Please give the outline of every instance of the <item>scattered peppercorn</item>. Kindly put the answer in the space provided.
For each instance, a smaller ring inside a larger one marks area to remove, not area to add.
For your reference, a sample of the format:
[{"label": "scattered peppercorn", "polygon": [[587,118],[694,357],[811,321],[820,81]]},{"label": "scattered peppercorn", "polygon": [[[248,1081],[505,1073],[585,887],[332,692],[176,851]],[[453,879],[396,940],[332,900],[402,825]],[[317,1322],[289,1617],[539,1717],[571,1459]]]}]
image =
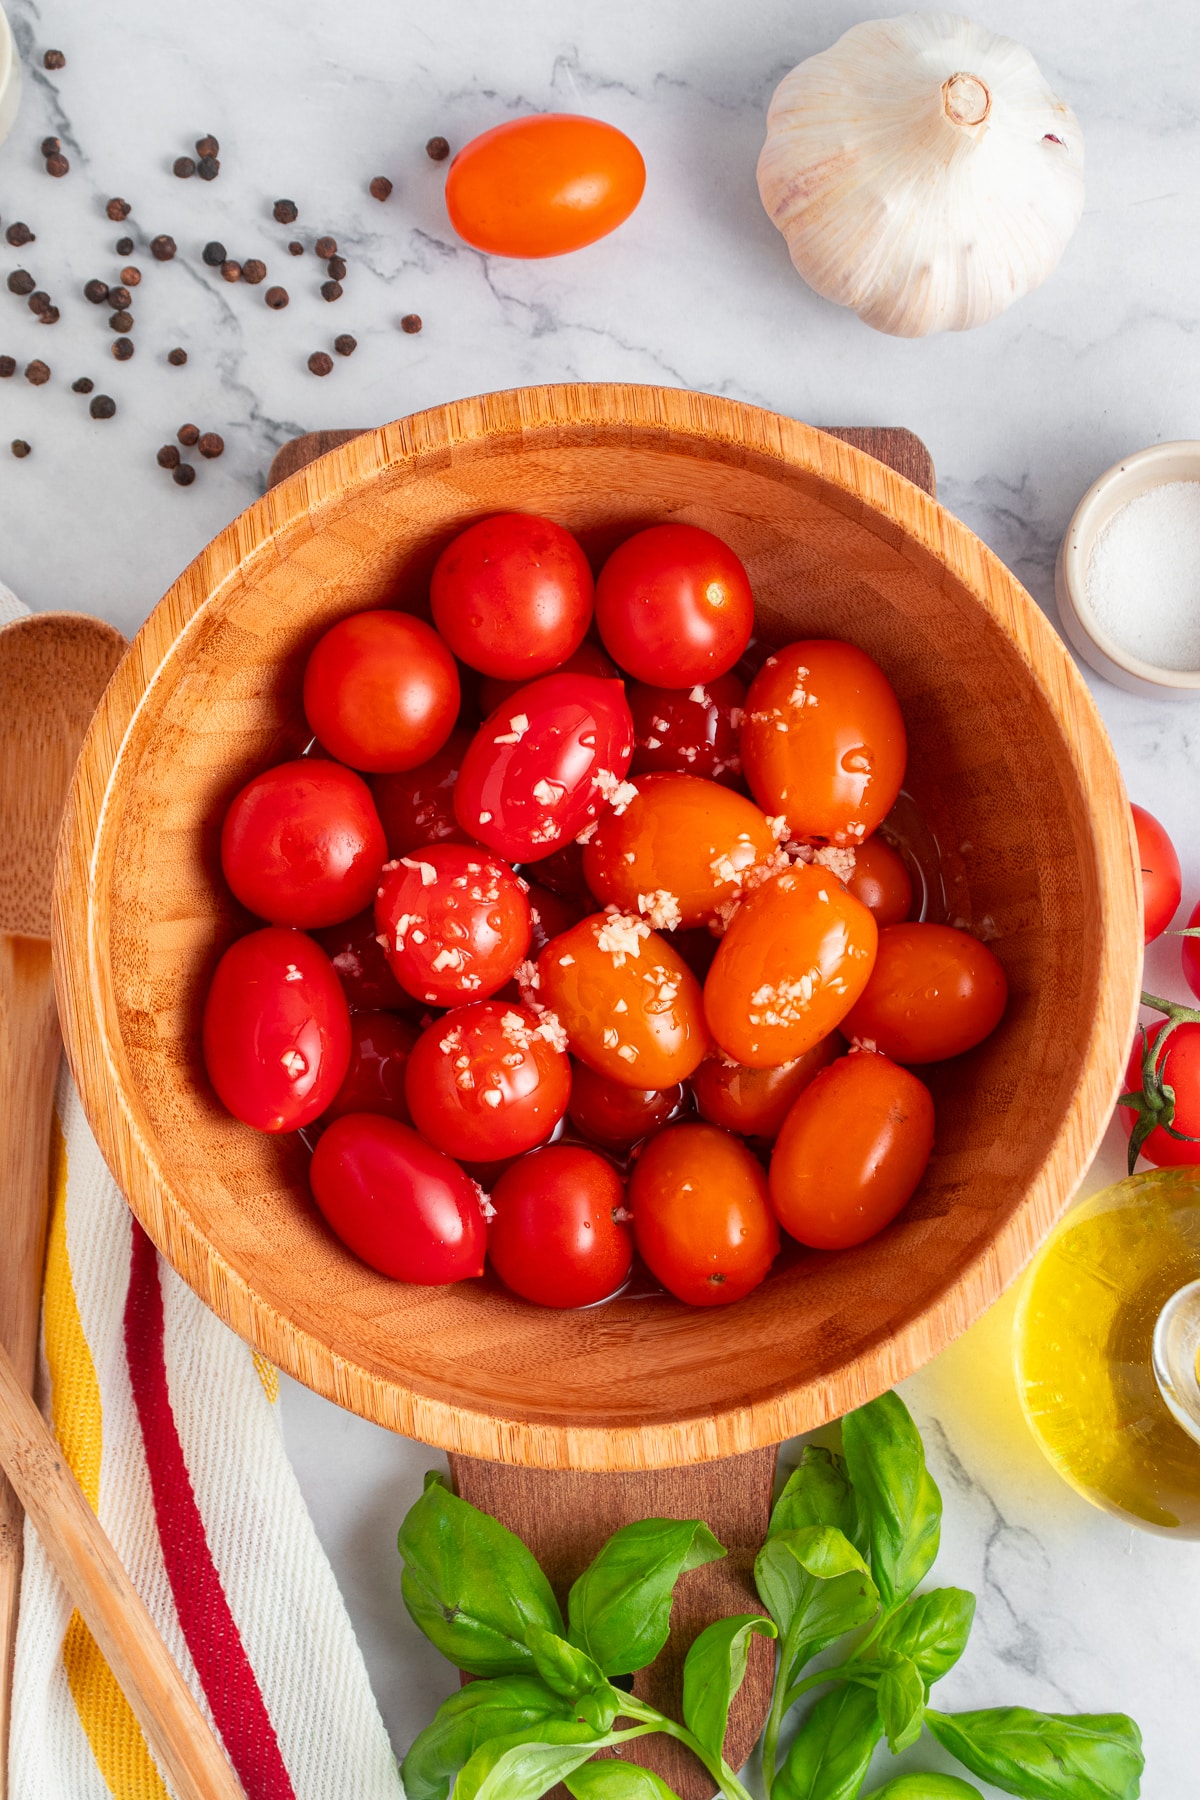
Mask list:
[{"label": "scattered peppercorn", "polygon": [[173,469],[179,466],[181,459],[180,452],[176,445],[168,443],[160,447],[156,455],[156,460],[159,466],[164,469]]},{"label": "scattered peppercorn", "polygon": [[123,267],[120,272],[123,285],[127,288],[136,288],[140,283],[142,278],[141,271],[135,266]]},{"label": "scattered peppercorn", "polygon": [[195,424],[187,423],[180,427],[177,433],[177,440],[186,447],[194,447],[198,442],[201,435],[199,428]]},{"label": "scattered peppercorn", "polygon": [[273,286],[267,290],[264,298],[268,307],[274,310],[281,310],[287,307],[290,298],[286,289],[280,286]]},{"label": "scattered peppercorn", "polygon": [[39,322],[44,325],[52,325],[58,322],[61,315],[57,306],[49,305],[38,314]]},{"label": "scattered peppercorn", "polygon": [[41,153],[44,157],[48,157],[61,150],[61,143],[58,137],[49,136],[42,140]]},{"label": "scattered peppercorn", "polygon": [[25,223],[18,221],[11,224],[6,231],[6,239],[10,246],[20,247],[37,240],[35,235]]},{"label": "scattered peppercorn", "polygon": [[8,275],[7,284],[9,291],[17,295],[24,296],[33,292],[36,285],[34,278],[29,272],[22,270],[15,270]]},{"label": "scattered peppercorn", "polygon": [[214,459],[222,455],[225,447],[223,439],[217,432],[207,432],[200,436],[196,447],[201,455],[207,459]]},{"label": "scattered peppercorn", "polygon": [[56,71],[60,70],[66,66],[66,56],[61,50],[50,49],[44,53],[43,65],[47,70]]},{"label": "scattered peppercorn", "polygon": [[27,365],[24,371],[25,377],[32,385],[37,386],[43,385],[51,379],[51,369],[42,360],[34,360]]},{"label": "scattered peppercorn", "polygon": [[238,282],[242,276],[242,265],[234,260],[225,260],[221,266],[221,273],[226,282]]},{"label": "scattered peppercorn", "polygon": [[378,176],[369,181],[369,193],[377,200],[383,202],[389,198],[393,190],[393,184],[389,179],[383,176]]},{"label": "scattered peppercorn", "polygon": [[117,240],[115,247],[117,254],[123,257],[132,255],[134,248],[134,242],[132,238],[126,236]]},{"label": "scattered peppercorn", "polygon": [[126,310],[131,302],[131,296],[128,289],[122,286],[118,286],[109,289],[108,302],[116,310]]},{"label": "scattered peppercorn", "polygon": [[188,156],[180,156],[173,162],[173,173],[177,178],[186,179],[193,177],[196,173],[197,166],[195,160]]},{"label": "scattered peppercorn", "polygon": [[202,180],[209,181],[214,180],[219,173],[220,164],[216,156],[202,156],[196,166],[196,173]]},{"label": "scattered peppercorn", "polygon": [[287,199],[279,199],[273,205],[273,217],[277,222],[286,224],[294,222],[298,216],[298,209],[294,201]]},{"label": "scattered peppercorn", "polygon": [[351,334],[343,334],[336,337],[334,341],[334,348],[341,356],[349,356],[357,349],[357,341]]},{"label": "scattered peppercorn", "polygon": [[42,290],[36,290],[30,294],[27,303],[29,310],[36,314],[40,314],[49,308],[52,303],[49,294]]},{"label": "scattered peppercorn", "polygon": [[84,289],[85,298],[93,304],[98,305],[107,302],[110,291],[107,284],[99,279],[92,279],[87,282]]},{"label": "scattered peppercorn", "polygon": [[207,134],[196,140],[195,147],[198,157],[215,157],[219,155],[219,143],[215,136]]},{"label": "scattered peppercorn", "polygon": [[68,159],[59,152],[48,157],[46,161],[46,167],[47,173],[56,178],[63,178],[69,171],[70,165]]},{"label": "scattered peppercorn", "polygon": [[328,302],[334,302],[342,296],[344,290],[339,282],[332,279],[322,283],[320,290],[323,298]]},{"label": "scattered peppercorn", "polygon": [[9,355],[0,355],[0,378],[7,379],[15,375],[17,365],[15,358]]},{"label": "scattered peppercorn", "polygon": [[331,236],[322,236],[316,240],[314,250],[319,259],[326,260],[337,253],[337,241]]},{"label": "scattered peppercorn", "polygon": [[93,391],[94,383],[91,378],[85,377],[81,377],[72,383],[72,391],[85,396]]},{"label": "scattered peppercorn", "polygon": [[31,447],[27,441],[20,439],[14,439],[11,445],[11,449],[13,456],[19,459],[23,459],[27,457],[31,454]]},{"label": "scattered peppercorn", "polygon": [[347,272],[347,264],[342,256],[333,256],[328,260],[327,271],[330,277],[339,281],[343,279]]},{"label": "scattered peppercorn", "polygon": [[446,138],[440,135],[431,137],[427,142],[425,147],[427,156],[437,163],[444,160],[449,156],[450,146]]},{"label": "scattered peppercorn", "polygon": [[247,260],[243,265],[242,271],[243,279],[251,285],[258,285],[264,280],[267,272],[266,266],[261,260],[252,258]]},{"label": "scattered peppercorn", "polygon": [[122,221],[128,217],[132,210],[130,203],[121,198],[111,198],[107,203],[106,212],[109,219],[116,222]]},{"label": "scattered peppercorn", "polygon": [[176,484],[185,487],[190,485],[195,481],[196,472],[193,466],[181,462],[173,471],[172,478]]},{"label": "scattered peppercorn", "polygon": [[288,243],[288,252],[293,256],[301,256],[304,252],[304,247],[301,242],[293,240]]},{"label": "scattered peppercorn", "polygon": [[168,363],[173,366],[183,366],[187,363],[188,357],[186,351],[179,347],[175,347],[169,352],[167,358]]},{"label": "scattered peppercorn", "polygon": [[91,401],[89,407],[90,415],[96,419],[108,419],[113,417],[117,410],[115,401],[111,397],[101,394],[94,397]]},{"label": "scattered peppercorn", "polygon": [[152,240],[150,247],[152,255],[158,260],[164,262],[171,260],[175,256],[177,249],[176,241],[168,234],[161,234]]},{"label": "scattered peppercorn", "polygon": [[110,328],[122,334],[126,333],[133,329],[134,322],[133,315],[126,310],[119,310],[111,315],[109,320]]},{"label": "scattered peppercorn", "polygon": [[135,346],[130,338],[123,336],[115,340],[111,347],[113,356],[119,361],[125,361],[131,359],[135,353]]},{"label": "scattered peppercorn", "polygon": [[407,334],[415,334],[421,332],[423,323],[420,316],[414,313],[403,316],[400,321],[401,330]]},{"label": "scattered peppercorn", "polygon": [[316,352],[309,356],[307,366],[314,375],[325,377],[332,371],[333,365],[332,359],[326,352]]},{"label": "scattered peppercorn", "polygon": [[218,241],[213,240],[206,244],[202,253],[202,258],[205,264],[211,267],[220,267],[227,259],[227,252],[225,246]]}]

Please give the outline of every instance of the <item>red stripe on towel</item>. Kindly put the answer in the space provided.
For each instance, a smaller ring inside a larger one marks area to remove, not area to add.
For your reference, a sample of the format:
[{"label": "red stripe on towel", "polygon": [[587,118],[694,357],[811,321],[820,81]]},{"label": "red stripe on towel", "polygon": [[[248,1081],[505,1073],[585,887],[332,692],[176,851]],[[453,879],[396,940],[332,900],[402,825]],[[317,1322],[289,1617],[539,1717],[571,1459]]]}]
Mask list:
[{"label": "red stripe on towel", "polygon": [[136,1220],[132,1222],[131,1274],[124,1318],[126,1356],[146,1454],[159,1537],[178,1616],[202,1686],[227,1751],[250,1800],[295,1800],[294,1791],[252,1666],[243,1645],[211,1553],[171,1407],[164,1356],[164,1314],[155,1247]]}]

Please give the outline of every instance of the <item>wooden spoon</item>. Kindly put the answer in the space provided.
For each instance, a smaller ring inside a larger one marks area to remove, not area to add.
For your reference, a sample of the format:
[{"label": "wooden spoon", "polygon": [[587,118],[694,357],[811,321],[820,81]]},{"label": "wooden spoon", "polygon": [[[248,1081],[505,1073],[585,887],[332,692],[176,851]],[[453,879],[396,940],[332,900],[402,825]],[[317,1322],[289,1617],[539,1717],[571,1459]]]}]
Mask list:
[{"label": "wooden spoon", "polygon": [[243,1790],[32,1400],[47,1213],[47,1173],[53,1091],[60,1050],[51,969],[51,892],[55,847],[68,786],[88,724],[126,642],[115,628],[87,614],[45,613],[21,618],[0,630],[0,1236],[0,1463],[13,1485],[0,1474],[0,1800],[6,1791],[8,1727],[21,1559],[22,1504],[136,1713],[151,1749],[182,1800],[244,1800]]}]

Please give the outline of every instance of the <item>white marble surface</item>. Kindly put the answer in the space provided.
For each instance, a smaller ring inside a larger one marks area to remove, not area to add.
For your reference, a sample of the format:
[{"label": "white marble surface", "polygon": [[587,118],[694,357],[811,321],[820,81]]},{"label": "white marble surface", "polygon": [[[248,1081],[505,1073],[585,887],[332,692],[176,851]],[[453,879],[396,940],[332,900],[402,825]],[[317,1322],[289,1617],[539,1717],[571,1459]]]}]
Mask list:
[{"label": "white marble surface", "polygon": [[[991,0],[976,16],[1028,43],[1083,122],[1088,154],[1088,212],[1055,277],[1007,316],[974,334],[909,343],[879,337],[803,288],[756,199],[753,172],[769,92],[788,67],[876,8],[859,0],[667,0],[599,6],[580,0],[342,0],[210,0],[185,8],[145,0],[7,0],[28,77],[22,116],[0,155],[0,220],[26,219],[39,238],[21,254],[0,243],[0,268],[25,263],[61,305],[62,322],[47,329],[0,289],[0,352],[51,363],[51,384],[0,383],[0,444],[22,435],[35,449],[23,463],[0,451],[0,575],[34,607],[91,607],[132,631],[185,562],[259,490],[278,444],[302,428],[375,423],[434,402],[522,382],[610,377],[715,390],[818,423],[903,423],[922,433],[938,464],[942,499],[996,548],[1051,614],[1053,550],[1075,501],[1099,471],[1133,447],[1200,433],[1200,122],[1195,101],[1200,13],[1188,0],[1148,0],[1133,11],[1113,0]],[[1010,1302],[906,1387],[948,1502],[941,1576],[976,1589],[981,1611],[968,1661],[944,1685],[947,1702],[1131,1710],[1147,1734],[1147,1800],[1183,1800],[1197,1792],[1200,1549],[1143,1536],[1087,1508],[1044,1465],[1019,1419],[1009,1371]],[[615,237],[573,257],[531,266],[490,261],[454,242],[439,201],[443,174],[421,151],[434,131],[455,143],[517,112],[555,108],[593,112],[631,132],[651,171],[643,207]],[[453,1681],[402,1614],[393,1533],[432,1453],[361,1423],[289,1383],[283,1406],[297,1467],[347,1597],[398,1750]],[[1189,895],[1200,893],[1200,847],[1194,829],[1200,768],[1200,707],[1133,698],[1092,680],[1134,795],[1163,817],[1183,852]],[[134,296],[136,359],[113,362],[106,313],[79,298],[89,276],[118,277],[105,198],[128,197],[144,280]],[[223,433],[228,451],[184,491],[154,465],[154,451],[187,419]],[[268,312],[261,288],[227,287],[198,258],[212,236],[240,259],[259,254],[293,296],[286,313]],[[340,303],[321,301],[315,259],[286,256],[291,235],[335,234],[351,266]],[[176,181],[170,163],[208,130],[223,144],[218,182]],[[359,352],[320,382],[304,366],[340,330],[358,336]],[[69,381],[87,373],[120,404],[114,421],[94,424]],[[62,137],[72,173],[57,183],[44,175],[36,146],[51,131]],[[144,246],[164,230],[179,240],[178,260],[160,267]],[[296,228],[275,225],[270,203],[285,194],[302,208]],[[1179,988],[1173,950],[1155,956],[1155,980]],[[46,46],[64,49],[69,66],[51,77],[39,65]],[[386,206],[364,191],[376,172],[397,184]],[[415,338],[396,328],[410,310],[426,321]],[[164,362],[176,342],[190,351],[183,371]],[[1111,1147],[1092,1180],[1120,1173]]]}]

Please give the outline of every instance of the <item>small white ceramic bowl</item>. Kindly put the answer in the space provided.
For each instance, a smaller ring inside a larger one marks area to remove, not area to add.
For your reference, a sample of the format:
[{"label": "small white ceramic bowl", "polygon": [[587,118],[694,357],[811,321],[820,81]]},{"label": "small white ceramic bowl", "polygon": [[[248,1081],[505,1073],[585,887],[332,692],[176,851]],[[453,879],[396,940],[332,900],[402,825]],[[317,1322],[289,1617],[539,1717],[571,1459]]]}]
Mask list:
[{"label": "small white ceramic bowl", "polygon": [[7,19],[0,7],[0,144],[7,137],[17,116],[21,94],[20,64]]},{"label": "small white ceramic bowl", "polygon": [[1063,631],[1085,663],[1120,688],[1143,695],[1178,698],[1200,697],[1200,670],[1182,671],[1144,662],[1112,639],[1096,619],[1087,601],[1086,570],[1098,535],[1121,506],[1145,492],[1166,483],[1200,479],[1200,440],[1183,440],[1156,445],[1126,457],[1103,474],[1086,493],[1071,518],[1057,556],[1054,587]]}]

